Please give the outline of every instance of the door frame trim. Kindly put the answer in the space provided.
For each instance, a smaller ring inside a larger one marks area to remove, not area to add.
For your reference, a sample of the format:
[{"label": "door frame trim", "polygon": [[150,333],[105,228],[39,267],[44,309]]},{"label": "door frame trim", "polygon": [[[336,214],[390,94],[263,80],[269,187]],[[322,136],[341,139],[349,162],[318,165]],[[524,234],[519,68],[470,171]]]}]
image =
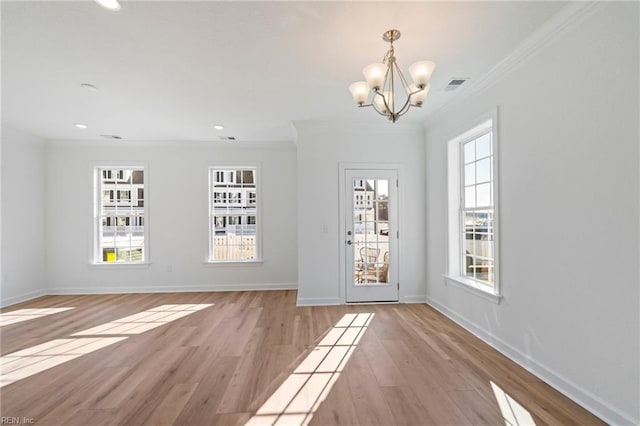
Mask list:
[{"label": "door frame trim", "polygon": [[[398,179],[397,196],[397,208],[398,212],[397,223],[397,229],[400,233],[403,213],[403,198],[401,189],[402,169],[401,165],[396,163],[369,163],[347,162],[339,162],[338,167],[338,194],[339,198],[338,203],[338,231],[339,275],[340,279],[339,292],[339,296],[342,304],[346,304],[346,287],[347,283],[346,262],[346,210],[346,191],[346,170],[390,170],[395,171]],[[400,241],[399,240],[397,245],[398,267],[397,274],[399,283],[401,279],[400,257],[401,253]],[[398,290],[398,303],[402,298],[401,294],[402,286]]]}]

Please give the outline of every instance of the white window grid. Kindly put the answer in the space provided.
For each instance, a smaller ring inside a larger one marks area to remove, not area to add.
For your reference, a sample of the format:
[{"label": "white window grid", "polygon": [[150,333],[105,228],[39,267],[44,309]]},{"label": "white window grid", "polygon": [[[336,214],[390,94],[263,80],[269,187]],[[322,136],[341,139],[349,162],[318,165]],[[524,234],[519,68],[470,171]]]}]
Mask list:
[{"label": "white window grid", "polygon": [[[460,255],[460,272],[462,276],[490,286],[494,286],[495,248],[495,233],[493,167],[494,167],[493,136],[492,130],[488,130],[470,139],[466,139],[460,142],[460,209],[459,213]],[[477,148],[482,142],[482,149]]]},{"label": "white window grid", "polygon": [[[259,206],[257,195],[258,179],[258,170],[256,166],[248,167],[211,167],[209,175],[210,187],[209,216],[209,262],[239,261],[250,261],[259,259],[259,224],[257,219]],[[249,176],[253,177],[245,181]]]},{"label": "white window grid", "polygon": [[[96,229],[94,262],[99,264],[136,263],[144,263],[146,259],[146,240],[144,187],[145,173],[144,167],[126,167],[98,166],[96,170],[97,183],[96,190]],[[134,173],[142,173],[142,183],[134,183]]]}]

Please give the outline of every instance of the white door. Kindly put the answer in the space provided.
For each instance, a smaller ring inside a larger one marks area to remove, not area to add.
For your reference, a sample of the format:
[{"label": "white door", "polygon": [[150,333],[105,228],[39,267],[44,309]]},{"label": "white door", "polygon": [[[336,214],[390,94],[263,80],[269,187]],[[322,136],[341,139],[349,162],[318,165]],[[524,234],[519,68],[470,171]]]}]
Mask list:
[{"label": "white door", "polygon": [[345,228],[346,302],[398,301],[399,288],[398,277],[398,233],[397,170],[367,170],[345,169]]}]

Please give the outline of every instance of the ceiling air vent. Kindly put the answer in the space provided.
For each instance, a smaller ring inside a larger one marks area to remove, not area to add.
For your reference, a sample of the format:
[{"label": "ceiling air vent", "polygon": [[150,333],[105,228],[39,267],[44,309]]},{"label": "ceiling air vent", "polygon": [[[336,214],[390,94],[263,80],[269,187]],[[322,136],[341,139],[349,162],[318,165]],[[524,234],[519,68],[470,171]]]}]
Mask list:
[{"label": "ceiling air vent", "polygon": [[121,140],[122,138],[121,136],[115,135],[99,135],[102,137],[106,139],[112,139]]},{"label": "ceiling air vent", "polygon": [[470,80],[467,78],[452,78],[445,87],[445,91],[450,91],[455,90],[458,88],[468,80]]},{"label": "ceiling air vent", "polygon": [[235,141],[236,139],[236,137],[234,136],[220,136],[221,141],[222,140],[229,141]]}]

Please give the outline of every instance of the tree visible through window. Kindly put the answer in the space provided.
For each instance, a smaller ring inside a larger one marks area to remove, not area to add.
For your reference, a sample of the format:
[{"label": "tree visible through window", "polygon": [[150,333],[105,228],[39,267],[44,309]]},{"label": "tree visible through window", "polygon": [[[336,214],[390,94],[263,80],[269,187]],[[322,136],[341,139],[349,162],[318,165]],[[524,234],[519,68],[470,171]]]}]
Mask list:
[{"label": "tree visible through window", "polygon": [[210,244],[209,261],[244,261],[255,260],[259,258],[258,247],[258,224],[256,219],[258,210],[257,192],[257,171],[256,167],[234,168],[210,168],[210,200],[209,204]]},{"label": "tree visible through window", "polygon": [[134,168],[128,168],[98,167],[95,174],[98,179],[96,183],[96,244],[95,263],[132,263],[145,261],[145,211],[143,193],[144,195],[144,169],[140,167]]}]

